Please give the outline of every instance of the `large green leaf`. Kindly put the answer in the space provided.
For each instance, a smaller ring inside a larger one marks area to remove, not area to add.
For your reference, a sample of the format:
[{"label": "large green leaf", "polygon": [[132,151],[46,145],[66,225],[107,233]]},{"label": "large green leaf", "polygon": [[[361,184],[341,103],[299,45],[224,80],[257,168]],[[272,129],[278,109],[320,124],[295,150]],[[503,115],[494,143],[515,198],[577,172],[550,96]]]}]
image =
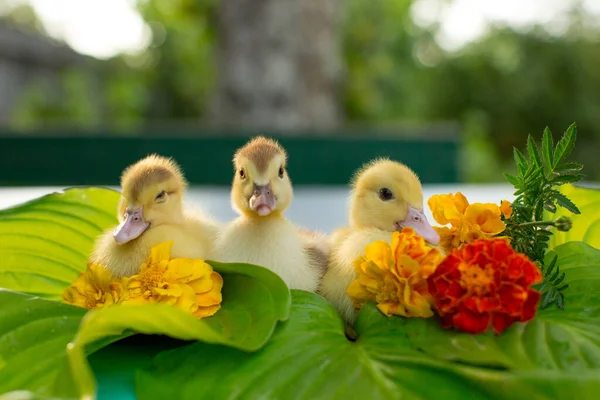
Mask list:
[{"label": "large green leaf", "polygon": [[581,399],[594,399],[600,387],[597,370],[570,372],[547,370],[502,371],[457,364],[428,356],[413,346],[406,332],[406,326],[412,320],[385,317],[370,303],[365,306],[358,317],[356,328],[360,338],[353,343],[345,339],[343,324],[333,308],[321,297],[311,293],[293,290],[292,316],[278,328],[271,341],[257,353],[249,354],[230,348],[199,343],[161,353],[156,357],[153,369],[138,372],[137,393],[140,399],[162,399],[170,397],[184,399],[257,399],[261,398],[280,399],[419,399],[432,398],[455,399],[559,399],[574,393]]},{"label": "large green leaf", "polygon": [[419,348],[431,355],[444,360],[453,360],[471,364],[494,365],[512,369],[529,370],[537,369],[578,370],[600,369],[600,251],[582,242],[569,242],[558,247],[547,255],[548,260],[557,254],[559,264],[566,275],[565,283],[569,283],[569,288],[565,291],[566,305],[564,310],[549,308],[538,311],[538,316],[532,321],[526,324],[516,324],[499,336],[493,334],[473,335],[441,330],[434,319],[424,320],[413,320],[407,326],[411,341]]},{"label": "large green leaf", "polygon": [[72,188],[60,193],[53,193],[12,208],[0,211],[0,287],[21,291],[48,298],[58,299],[63,291],[86,267],[88,257],[96,237],[106,229],[117,224],[116,212],[119,197],[119,193],[113,190],[101,188]]},{"label": "large green leaf", "polygon": [[[550,238],[549,246],[551,249],[559,245],[572,241],[583,241],[596,248],[600,248],[600,190],[580,187],[569,184],[561,187],[560,192],[574,203],[580,210],[581,214],[576,215],[563,208],[559,207],[556,213],[552,213],[546,212],[546,219],[553,219],[564,215],[571,218],[573,224],[571,229],[566,232],[561,232],[554,229],[554,235]],[[559,265],[562,270],[562,265]]]},{"label": "large green leaf", "polygon": [[[35,294],[48,298],[58,298],[62,292],[85,268],[88,254],[97,235],[117,221],[113,215],[119,193],[99,188],[69,189],[61,194],[52,194],[22,205],[0,212],[0,283],[0,311],[0,343],[4,340],[10,345],[0,349],[0,393],[10,390],[29,390],[36,395],[63,396],[67,393],[93,396],[95,392],[95,380],[87,364],[86,355],[108,343],[138,333],[167,335],[176,339],[197,340],[229,346],[246,351],[254,351],[264,346],[271,336],[278,321],[288,319],[291,300],[289,289],[278,275],[262,267],[245,264],[226,264],[208,261],[224,278],[222,308],[212,317],[200,320],[174,307],[158,304],[107,308],[90,312],[31,295]],[[35,366],[30,376],[22,363],[30,363]],[[41,329],[31,330],[38,323]],[[61,384],[53,384],[59,377]],[[48,340],[37,339],[48,336]]]},{"label": "large green leaf", "polygon": [[[222,308],[212,317],[200,320],[179,309],[163,304],[138,305],[110,307],[86,313],[86,310],[16,292],[0,290],[0,389],[0,393],[11,390],[27,389],[37,393],[53,395],[64,395],[63,390],[80,395],[94,396],[97,384],[84,356],[103,345],[136,333],[168,335],[173,338],[188,340],[196,340],[229,346],[246,351],[254,351],[264,346],[271,336],[278,321],[288,319],[291,297],[287,286],[276,274],[262,267],[243,264],[225,264],[210,262],[222,275],[224,280]],[[30,363],[40,366],[31,370],[31,376],[23,366]],[[61,385],[54,385],[60,370]],[[1,347],[3,339],[12,346]],[[47,341],[40,341],[39,337],[46,337]],[[72,343],[67,350],[66,343]]]}]

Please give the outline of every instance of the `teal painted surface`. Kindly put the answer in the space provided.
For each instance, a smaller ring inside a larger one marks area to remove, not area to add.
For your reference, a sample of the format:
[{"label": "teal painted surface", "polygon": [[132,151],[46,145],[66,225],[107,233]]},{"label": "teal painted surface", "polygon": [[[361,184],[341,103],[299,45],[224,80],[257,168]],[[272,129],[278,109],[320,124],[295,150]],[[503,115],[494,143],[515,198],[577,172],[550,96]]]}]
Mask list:
[{"label": "teal painted surface", "polygon": [[89,361],[95,375],[98,385],[97,400],[135,400],[135,378],[136,370],[151,367],[154,356],[162,351],[185,345],[185,342],[159,336],[152,336],[137,335],[112,344],[100,350],[89,356]]},{"label": "teal painted surface", "polygon": [[[76,137],[0,136],[0,185],[28,186],[49,185],[118,185],[119,176],[125,167],[153,152],[172,157],[179,162],[191,184],[200,185],[229,185],[233,175],[231,160],[235,151],[247,141],[248,137],[237,136],[227,137],[149,137]],[[433,139],[424,137],[398,138],[387,136],[309,136],[279,137],[274,135],[287,150],[289,157],[289,172],[295,185],[318,185],[347,184],[354,172],[364,163],[378,157],[388,157],[405,163],[414,169],[424,183],[454,183],[460,181],[458,169],[458,141],[452,137]]]}]

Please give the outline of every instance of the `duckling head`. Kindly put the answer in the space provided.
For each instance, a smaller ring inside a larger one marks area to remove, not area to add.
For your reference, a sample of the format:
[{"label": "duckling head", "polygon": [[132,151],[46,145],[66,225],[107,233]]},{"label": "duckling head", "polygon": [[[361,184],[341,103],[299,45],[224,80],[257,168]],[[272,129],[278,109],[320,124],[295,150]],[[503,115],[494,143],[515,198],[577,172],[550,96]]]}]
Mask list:
[{"label": "duckling head", "polygon": [[256,137],[236,152],[233,161],[235,169],[235,173],[232,186],[231,199],[234,209],[248,216],[257,216],[261,217],[280,214],[288,207],[291,202],[293,195],[292,185],[286,170],[286,162],[287,158],[285,150],[276,142],[264,137]]},{"label": "duckling head", "polygon": [[187,186],[185,179],[178,166],[173,160],[156,155],[150,155],[125,169],[121,177],[121,184],[123,191],[119,206],[119,216],[120,224],[113,233],[114,240],[119,244],[127,243],[137,238],[149,229],[167,223],[177,223],[183,220],[182,196]]},{"label": "duckling head", "polygon": [[386,159],[378,159],[359,170],[354,179],[350,205],[350,223],[353,228],[372,227],[388,231],[401,231],[403,227],[409,227],[431,244],[438,245],[440,240],[439,234],[432,228],[423,211],[423,194],[420,180],[412,170],[403,164]]}]

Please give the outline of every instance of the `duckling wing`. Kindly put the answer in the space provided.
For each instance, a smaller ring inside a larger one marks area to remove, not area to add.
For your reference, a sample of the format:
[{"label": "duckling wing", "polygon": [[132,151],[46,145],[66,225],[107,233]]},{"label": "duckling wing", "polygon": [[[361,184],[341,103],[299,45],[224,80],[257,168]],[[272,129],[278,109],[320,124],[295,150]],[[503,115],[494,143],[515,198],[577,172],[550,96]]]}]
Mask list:
[{"label": "duckling wing", "polygon": [[330,255],[330,248],[328,238],[326,235],[321,233],[307,230],[302,228],[297,228],[302,242],[303,247],[310,260],[310,264],[317,269],[320,277],[324,275],[327,269],[328,262]]}]

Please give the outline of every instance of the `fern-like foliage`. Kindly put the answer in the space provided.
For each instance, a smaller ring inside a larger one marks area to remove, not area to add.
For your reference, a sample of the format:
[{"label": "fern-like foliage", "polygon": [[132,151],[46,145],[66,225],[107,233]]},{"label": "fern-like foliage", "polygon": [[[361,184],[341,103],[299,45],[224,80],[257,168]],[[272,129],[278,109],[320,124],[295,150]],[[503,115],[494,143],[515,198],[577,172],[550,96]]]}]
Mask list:
[{"label": "fern-like foliage", "polygon": [[573,202],[557,190],[561,185],[578,181],[584,176],[581,172],[583,165],[565,161],[575,146],[577,132],[576,125],[572,124],[554,147],[552,132],[547,127],[543,133],[541,149],[530,134],[527,143],[527,158],[519,149],[514,148],[514,156],[517,167],[517,175],[505,174],[506,178],[515,188],[515,199],[512,205],[513,213],[506,223],[508,228],[501,234],[510,236],[512,246],[517,251],[525,254],[540,267],[544,280],[537,288],[543,295],[540,308],[556,302],[558,307],[562,309],[564,305],[564,296],[562,292],[569,286],[563,283],[565,274],[560,271],[555,259],[545,266],[544,260],[548,247],[548,242],[553,232],[553,228],[565,231],[571,228],[571,219],[564,217],[547,221],[543,220],[544,209],[554,213],[560,205],[575,214],[580,214],[579,210]]}]

